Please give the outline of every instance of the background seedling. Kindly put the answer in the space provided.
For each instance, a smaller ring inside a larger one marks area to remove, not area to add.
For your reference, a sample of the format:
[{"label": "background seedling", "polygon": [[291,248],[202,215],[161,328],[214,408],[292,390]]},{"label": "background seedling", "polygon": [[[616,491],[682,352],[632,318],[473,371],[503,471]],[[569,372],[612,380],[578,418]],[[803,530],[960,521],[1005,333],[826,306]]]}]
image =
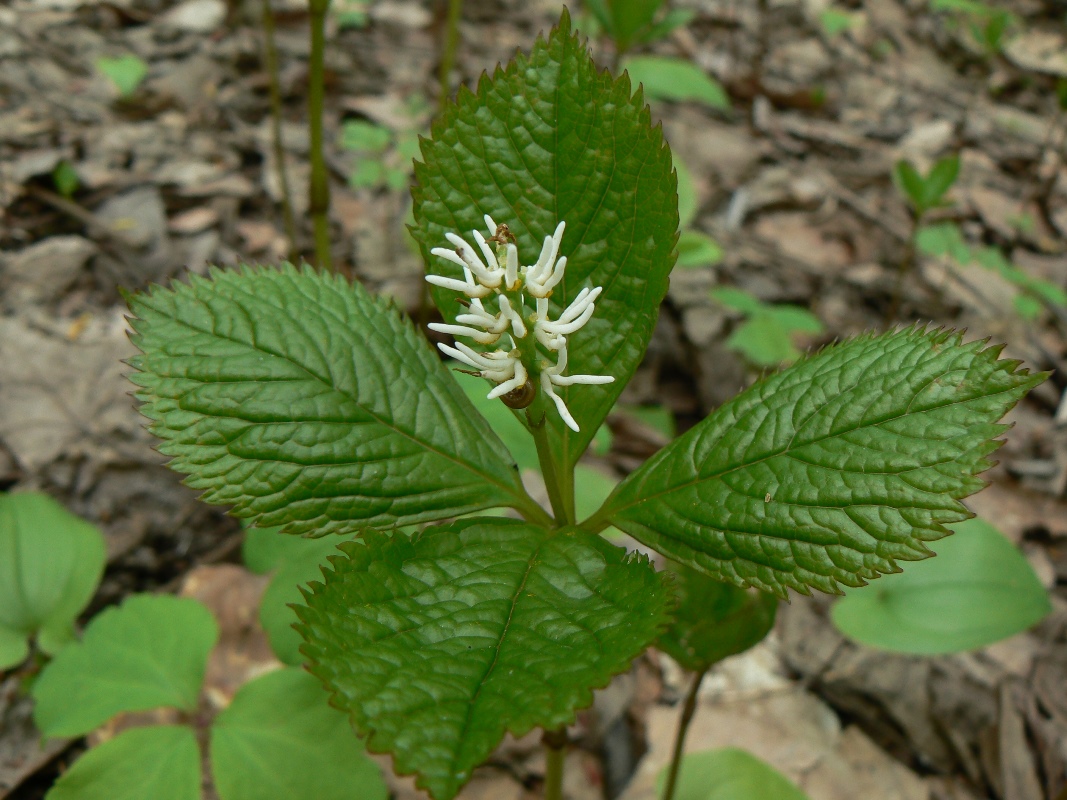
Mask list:
[{"label": "background seedling", "polygon": [[89,523],[71,514],[49,496],[34,491],[12,494],[0,494],[0,670],[16,666],[29,656],[31,638],[45,654],[56,655],[73,637],[75,620],[92,598],[102,576],[105,560],[105,546],[102,534]]},{"label": "background seedling", "polygon": [[794,334],[817,335],[825,329],[817,316],[807,310],[795,305],[764,303],[749,293],[733,287],[717,287],[710,292],[713,299],[727,308],[742,314],[746,319],[730,334],[725,345],[739,353],[755,367],[774,367],[793,362],[801,356],[801,352],[793,342]]},{"label": "background seedling", "polygon": [[143,60],[134,55],[125,55],[115,58],[101,58],[96,61],[97,70],[111,80],[123,98],[129,97],[137,90],[148,72],[148,66]]}]

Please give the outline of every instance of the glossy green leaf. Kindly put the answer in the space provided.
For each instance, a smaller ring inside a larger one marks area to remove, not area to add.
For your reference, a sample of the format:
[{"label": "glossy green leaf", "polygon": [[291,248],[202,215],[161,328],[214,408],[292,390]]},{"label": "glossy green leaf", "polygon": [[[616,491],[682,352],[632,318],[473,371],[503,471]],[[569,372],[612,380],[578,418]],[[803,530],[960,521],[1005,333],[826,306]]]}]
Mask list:
[{"label": "glossy green leaf", "polygon": [[730,100],[722,86],[692,62],[684,59],[656,56],[636,56],[625,60],[624,67],[634,86],[643,85],[645,92],[649,98],[672,101],[699,101],[714,109],[727,110],[731,109]]},{"label": "glossy green leaf", "polygon": [[1015,361],[997,359],[1000,348],[977,342],[963,344],[959,333],[913,329],[889,334],[863,336],[829,348],[755,384],[657,454],[623,482],[588,526],[593,530],[611,523],[665,555],[728,581],[784,595],[786,589],[835,591],[896,570],[898,560],[918,560],[931,554],[925,543],[946,536],[945,525],[971,516],[959,500],[985,485],[977,475],[989,467],[1005,426],[995,423],[1027,392],[1047,376],[1029,374]]},{"label": "glossy green leaf", "polygon": [[976,649],[1024,631],[1044,618],[1052,610],[1047,593],[1024,556],[995,528],[981,519],[971,519],[952,526],[956,533],[931,546],[939,557],[906,566],[903,572],[886,576],[875,584],[848,590],[832,609],[832,621],[846,635],[860,643],[885,650],[925,655],[942,654]]},{"label": "glossy green leaf", "polygon": [[687,268],[714,266],[722,260],[724,254],[722,248],[715,240],[703,233],[692,230],[686,230],[681,233],[678,245],[678,267]]},{"label": "glossy green leaf", "polygon": [[201,800],[200,752],[193,730],[186,726],[148,726],[130,729],[94,748],[79,758],[70,769],[63,773],[46,796],[47,800]]},{"label": "glossy green leaf", "polygon": [[[508,225],[517,238],[520,263],[534,263],[545,239],[562,220],[566,222],[560,253],[568,258],[567,272],[551,297],[550,312],[554,319],[586,286],[604,287],[591,321],[569,339],[569,372],[615,376],[614,384],[565,386],[558,390],[581,428],[572,433],[554,412],[547,417],[551,447],[561,464],[575,464],[638,365],[649,342],[673,262],[678,223],[677,190],[670,152],[639,94],[632,97],[628,78],[614,79],[591,61],[585,42],[571,32],[567,11],[547,40],[539,39],[528,56],[520,53],[507,67],[481,79],[475,94],[462,87],[455,103],[447,103],[432,127],[432,138],[423,140],[422,163],[416,163],[414,195],[415,232],[431,272],[461,278],[459,268],[429,253],[431,248],[446,245],[445,232],[455,232],[471,241],[471,230],[484,228],[483,214]],[[462,310],[453,291],[430,288],[442,316],[451,321]]]},{"label": "glossy green leaf", "polygon": [[218,715],[211,729],[211,767],[219,800],[387,800],[389,794],[378,765],[368,757],[344,714],[328,706],[327,696],[316,679],[302,670],[290,668],[267,673],[240,688],[229,706]]},{"label": "glossy green leaf", "polygon": [[[782,774],[766,763],[747,752],[736,748],[723,748],[686,754],[683,758],[674,800],[809,800],[807,796]],[[658,779],[658,791],[662,791],[665,778],[665,769]]]},{"label": "glossy green leaf", "polygon": [[28,638],[37,635],[40,648],[53,655],[73,636],[73,623],[92,597],[100,580],[105,562],[105,546],[102,534],[92,525],[69,512],[49,496],[35,491],[0,495],[0,670],[16,665],[28,655]]},{"label": "glossy green leaf", "polygon": [[741,653],[759,643],[773,628],[778,600],[775,596],[755,589],[745,589],[713,579],[689,567],[672,563],[669,568],[674,577],[678,604],[672,624],[655,645],[686,669],[702,673],[724,658]]},{"label": "glossy green leaf", "polygon": [[391,752],[398,773],[418,772],[418,783],[439,800],[451,799],[508,730],[519,737],[535,727],[556,728],[574,721],[575,710],[591,703],[593,689],[604,686],[656,637],[669,616],[670,591],[643,556],[631,555],[599,538],[571,529],[550,531],[516,520],[482,518],[464,520],[411,537],[399,534],[389,539],[369,530],[364,544],[343,544],[344,558],[335,558],[323,584],[313,584],[304,606],[297,609],[311,670],[332,690],[332,705],[347,711],[372,752]]},{"label": "glossy green leaf", "polygon": [[35,700],[34,719],[39,729],[48,737],[76,736],[89,732],[119,713],[168,707],[189,711],[197,709],[207,658],[218,637],[218,626],[210,612],[195,600],[164,595],[132,595],[119,607],[110,607],[92,619],[81,641],[67,646],[44,668],[32,691]]},{"label": "glossy green leaf", "polygon": [[388,527],[446,518],[488,507],[532,505],[504,446],[469,403],[429,345],[392,306],[341,278],[287,265],[283,270],[213,271],[211,280],[193,276],[190,283],[131,297],[133,340],[143,353],[130,361],[151,431],[165,440],[159,448],[208,502],[232,505],[233,513],[263,527],[288,524],[287,533],[343,533],[368,525]]},{"label": "glossy green leaf", "polygon": [[117,58],[99,58],[96,62],[97,69],[104,75],[109,78],[118,90],[121,96],[126,97],[133,94],[137,90],[148,71],[148,66],[143,60],[134,55],[125,55]]}]

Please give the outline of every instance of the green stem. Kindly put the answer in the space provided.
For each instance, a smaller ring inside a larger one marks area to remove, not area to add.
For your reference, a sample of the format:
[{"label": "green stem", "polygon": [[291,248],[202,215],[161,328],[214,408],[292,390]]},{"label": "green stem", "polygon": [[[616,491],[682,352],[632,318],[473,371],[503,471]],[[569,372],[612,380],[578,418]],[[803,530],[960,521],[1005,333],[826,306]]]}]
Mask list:
[{"label": "green stem", "polygon": [[316,266],[323,271],[332,271],[332,262],[330,252],[329,218],[330,195],[327,170],[324,156],[323,129],[325,72],[324,67],[325,35],[325,23],[330,0],[309,0],[311,32],[311,50],[309,60],[309,83],[308,98],[310,153],[309,212],[313,223]]},{"label": "green stem", "polygon": [[690,723],[695,713],[698,694],[701,683],[707,673],[705,671],[694,674],[683,708],[679,721],[675,739],[672,757],[662,800],[673,800],[684,749],[684,743]]},{"label": "green stem", "polygon": [[450,96],[450,77],[455,63],[459,40],[459,31],[458,27],[462,9],[462,0],[449,0],[447,23],[439,73],[439,83],[440,89],[438,101],[439,108],[443,107],[445,100]]},{"label": "green stem", "polygon": [[560,729],[553,731],[546,731],[543,737],[543,742],[546,749],[546,767],[544,791],[544,800],[562,800],[562,782],[567,741],[565,729]]},{"label": "green stem", "polygon": [[296,231],[291,199],[291,192],[285,160],[282,130],[282,103],[279,79],[279,68],[275,37],[275,21],[270,0],[262,0],[262,22],[264,30],[264,59],[269,79],[269,91],[271,115],[272,144],[281,197],[284,230],[289,243],[289,260],[296,261]]},{"label": "green stem", "polygon": [[527,410],[527,420],[534,439],[540,466],[555,518],[556,525],[574,524],[573,500],[569,514],[561,478],[551,452],[547,432],[544,397],[538,391],[538,396]]},{"label": "green stem", "polygon": [[892,296],[884,318],[884,327],[888,329],[897,317],[901,306],[906,276],[911,273],[915,265],[917,255],[915,241],[923,217],[922,213],[917,213],[914,218],[909,238],[906,247],[904,257],[901,262],[898,269]]}]

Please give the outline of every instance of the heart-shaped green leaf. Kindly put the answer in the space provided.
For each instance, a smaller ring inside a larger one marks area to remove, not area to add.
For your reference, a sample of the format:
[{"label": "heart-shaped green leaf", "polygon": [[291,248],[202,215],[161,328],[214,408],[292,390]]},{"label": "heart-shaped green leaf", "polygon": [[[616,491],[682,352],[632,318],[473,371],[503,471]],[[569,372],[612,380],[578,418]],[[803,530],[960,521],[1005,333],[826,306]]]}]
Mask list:
[{"label": "heart-shaped green leaf", "polygon": [[[674,800],[809,800],[807,796],[783,775],[768,764],[745,751],[735,748],[723,748],[686,754],[682,761]],[[659,781],[660,791],[666,776],[661,775]]]},{"label": "heart-shaped green leaf", "polygon": [[[673,263],[678,224],[677,189],[670,153],[659,127],[653,128],[641,94],[631,96],[630,81],[598,70],[581,38],[572,34],[567,11],[547,40],[539,39],[528,56],[519,54],[503,69],[481,79],[475,94],[462,87],[455,103],[447,103],[422,144],[423,163],[416,163],[414,196],[415,234],[432,273],[461,279],[460,268],[430,253],[431,248],[448,245],[444,234],[454,232],[472,243],[471,230],[485,231],[484,214],[508,225],[517,238],[520,264],[534,264],[545,237],[551,235],[560,221],[567,222],[559,253],[568,259],[565,276],[550,298],[550,315],[554,320],[584,287],[603,286],[593,318],[569,339],[569,373],[615,376],[613,384],[560,387],[559,391],[581,429],[571,432],[554,413],[548,416],[553,451],[566,466],[577,461],[639,363],[651,336]],[[451,322],[462,311],[455,292],[434,286],[430,289],[444,317]]]},{"label": "heart-shaped green leaf", "polygon": [[669,569],[676,577],[675,585],[679,600],[672,624],[657,642],[657,648],[665,652],[686,669],[702,673],[724,658],[743,652],[760,642],[773,627],[778,603],[776,596],[754,589],[746,589],[712,579],[705,574],[680,564],[672,564]]},{"label": "heart-shaped green leaf", "polygon": [[879,336],[864,336],[829,348],[755,384],[657,454],[625,481],[587,525],[592,531],[611,523],[659,552],[722,579],[784,595],[787,586],[806,593],[811,586],[832,593],[898,569],[897,560],[917,560],[931,555],[924,543],[946,536],[945,525],[971,516],[959,500],[985,485],[977,475],[989,467],[1005,426],[995,423],[1029,390],[1047,377],[1019,370],[1017,361],[998,360],[999,349],[976,341],[965,345],[957,332],[911,329]]},{"label": "heart-shaped green leaf", "polygon": [[428,344],[394,308],[341,278],[287,266],[282,270],[213,271],[211,281],[192,276],[190,283],[131,297],[133,340],[144,353],[131,360],[144,414],[152,420],[151,431],[165,440],[160,449],[208,502],[233,505],[233,513],[263,527],[287,523],[287,533],[341,533],[369,525],[388,527],[451,517],[480,509],[512,505],[529,510],[533,506],[503,445],[457,387]]},{"label": "heart-shaped green leaf", "polygon": [[0,670],[16,665],[28,655],[27,639],[36,634],[41,649],[53,655],[73,636],[73,622],[94,594],[104,568],[105,548],[103,537],[95,527],[67,511],[49,496],[34,492],[0,494]]},{"label": "heart-shaped green leaf", "polygon": [[148,726],[129,729],[86,753],[67,771],[63,773],[46,796],[46,800],[163,800],[201,800],[200,752],[193,730],[186,726]]},{"label": "heart-shaped green leaf", "polygon": [[1023,631],[1037,623],[1052,610],[1047,594],[1024,556],[995,527],[977,518],[952,525],[956,534],[932,545],[939,557],[915,564],[898,574],[889,575],[874,584],[850,590],[832,607],[832,620],[842,632],[860,643],[891,651],[928,655],[974,650]]},{"label": "heart-shaped green leaf", "polygon": [[332,558],[333,569],[306,594],[306,607],[296,607],[311,671],[332,690],[332,704],[348,712],[372,752],[392,752],[398,773],[418,772],[418,783],[439,800],[450,800],[508,731],[521,736],[536,726],[555,728],[572,722],[576,710],[592,702],[592,690],[605,685],[654,639],[668,619],[671,593],[647,560],[575,529],[550,531],[516,520],[481,518],[464,520],[411,537],[397,533],[391,539],[369,530],[363,543],[342,544],[345,556]]},{"label": "heart-shaped green leaf", "polygon": [[368,758],[344,715],[328,705],[326,694],[316,679],[302,670],[289,668],[268,673],[241,687],[228,707],[219,714],[211,729],[211,760],[216,789],[221,800],[384,800],[389,796],[378,765]]},{"label": "heart-shaped green leaf", "polygon": [[133,595],[120,606],[99,613],[86,628],[82,641],[66,646],[42,672],[33,689],[35,723],[47,737],[77,736],[87,733],[119,713],[165,707],[196,710],[208,656],[218,637],[218,626],[210,612],[195,600],[170,596]]}]

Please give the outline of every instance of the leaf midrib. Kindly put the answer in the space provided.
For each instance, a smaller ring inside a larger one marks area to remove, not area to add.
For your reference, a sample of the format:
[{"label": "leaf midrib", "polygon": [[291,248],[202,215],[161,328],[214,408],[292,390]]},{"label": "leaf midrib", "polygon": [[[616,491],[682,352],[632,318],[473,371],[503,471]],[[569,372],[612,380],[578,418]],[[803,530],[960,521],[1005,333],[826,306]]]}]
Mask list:
[{"label": "leaf midrib", "polygon": [[[788,445],[752,461],[737,464],[723,469],[659,491],[643,495],[638,499],[621,506],[611,508],[605,505],[604,510],[590,518],[588,522],[598,526],[602,521],[606,524],[617,515],[638,505],[657,499],[674,492],[685,490],[700,483],[718,480],[729,474],[743,469],[747,469],[774,458],[789,454],[790,450],[794,449],[795,432]],[[885,424],[911,415],[941,410],[977,399],[987,399],[1017,390],[1018,387],[1010,387],[988,394],[983,394],[928,407],[918,412],[908,410],[881,418],[803,442],[799,447],[807,447],[861,430]],[[927,383],[924,388],[942,376],[936,376]],[[916,397],[922,390],[915,392]],[[857,474],[869,474],[861,471]]]},{"label": "leaf midrib", "polygon": [[[385,423],[380,416],[349,393],[328,383],[305,366],[294,361],[286,356],[255,344],[251,344],[215,331],[204,330],[189,322],[180,319],[146,302],[146,306],[167,319],[198,334],[216,337],[244,347],[254,353],[266,354],[292,364],[306,374],[313,381],[343,396],[360,408],[379,425],[397,435],[414,443],[426,451],[435,454],[496,486],[509,496],[519,499],[513,488],[497,480],[492,473],[483,472],[470,464],[427,443],[391,424]],[[263,303],[281,312],[285,311],[264,298],[252,296],[254,301]],[[330,309],[319,303],[323,312],[327,313],[341,324],[345,323]],[[184,392],[174,399],[183,410],[190,411],[182,406],[181,399],[185,396]],[[197,379],[197,383],[201,385],[214,383],[214,381]],[[228,445],[225,450],[234,457],[249,458],[246,456],[237,456],[229,451]],[[205,305],[201,299],[194,294],[195,302]],[[257,461],[266,461],[274,459],[248,458]],[[251,424],[255,424],[254,420],[240,419]],[[167,374],[166,378],[184,377]],[[218,418],[234,418],[218,414]],[[247,383],[258,383],[258,380],[251,380]],[[214,414],[202,416],[217,417]],[[190,413],[202,413],[197,410]]]}]

